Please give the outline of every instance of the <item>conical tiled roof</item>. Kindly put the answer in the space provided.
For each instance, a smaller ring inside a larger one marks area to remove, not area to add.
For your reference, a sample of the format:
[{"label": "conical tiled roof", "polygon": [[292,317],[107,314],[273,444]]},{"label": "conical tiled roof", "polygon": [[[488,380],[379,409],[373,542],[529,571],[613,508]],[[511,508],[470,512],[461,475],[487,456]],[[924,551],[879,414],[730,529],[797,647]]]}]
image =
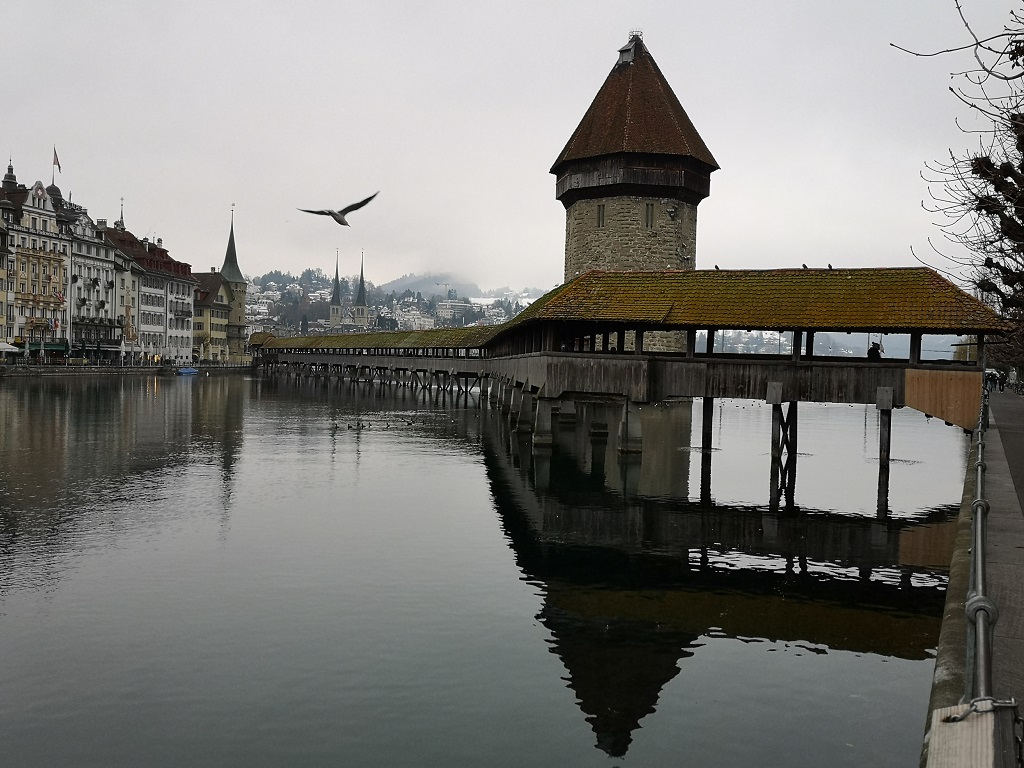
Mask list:
[{"label": "conical tiled roof", "polygon": [[246,283],[245,279],[238,266],[234,239],[233,230],[233,220],[232,220],[224,263],[221,272],[224,279],[230,283]]},{"label": "conical tiled roof", "polygon": [[717,170],[718,164],[700,136],[639,35],[633,35],[627,45],[620,50],[619,62],[615,65],[585,115],[550,170],[556,174],[560,165],[569,161],[620,153],[663,154],[695,158]]}]

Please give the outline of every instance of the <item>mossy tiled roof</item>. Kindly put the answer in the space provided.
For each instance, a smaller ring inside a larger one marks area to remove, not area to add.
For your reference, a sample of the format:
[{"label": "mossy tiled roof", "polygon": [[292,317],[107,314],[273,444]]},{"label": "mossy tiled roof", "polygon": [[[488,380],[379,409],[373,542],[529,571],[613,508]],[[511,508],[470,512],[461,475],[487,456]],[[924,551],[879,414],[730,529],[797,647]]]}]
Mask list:
[{"label": "mossy tiled roof", "polygon": [[858,269],[716,270],[635,272],[589,272],[539,298],[509,323],[498,326],[479,326],[418,331],[378,332],[300,337],[272,338],[264,342],[265,349],[482,348],[495,338],[535,322],[581,322],[599,324],[625,324],[632,327],[713,328],[736,330],[802,330],[901,333],[919,330],[928,333],[1004,333],[1012,326],[987,306],[928,268],[870,268]]},{"label": "mossy tiled roof", "polygon": [[695,158],[714,169],[719,167],[640,37],[634,36],[626,47],[634,50],[630,61],[621,61],[614,66],[583,118],[552,167],[551,173],[560,173],[560,166],[570,161],[619,153],[663,154]]},{"label": "mossy tiled roof", "polygon": [[271,339],[263,345],[265,349],[366,349],[391,348],[416,349],[425,348],[447,348],[470,349],[483,347],[498,330],[499,326],[473,326],[462,328],[440,328],[417,331],[384,331],[314,336],[285,337]]},{"label": "mossy tiled roof", "polygon": [[859,269],[713,270],[641,272],[588,272],[533,303],[502,330],[533,321],[583,321],[706,328],[776,330],[809,329],[826,331],[937,332],[1005,332],[1010,326],[991,309],[929,268],[871,268]]}]

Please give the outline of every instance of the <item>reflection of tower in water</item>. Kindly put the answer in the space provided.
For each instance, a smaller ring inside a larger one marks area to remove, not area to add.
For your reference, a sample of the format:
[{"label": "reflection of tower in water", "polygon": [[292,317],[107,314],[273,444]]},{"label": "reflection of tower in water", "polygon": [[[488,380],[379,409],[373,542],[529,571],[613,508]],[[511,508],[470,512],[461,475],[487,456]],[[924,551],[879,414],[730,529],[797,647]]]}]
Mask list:
[{"label": "reflection of tower in water", "polygon": [[[747,642],[813,645],[815,654],[843,651],[916,659],[928,658],[936,640],[944,596],[942,576],[933,572],[935,558],[926,551],[936,543],[929,528],[955,525],[955,509],[929,512],[923,524],[848,518],[838,515],[771,512],[762,507],[734,507],[689,501],[687,493],[691,402],[651,410],[644,423],[645,452],[638,468],[618,455],[615,423],[622,409],[611,405],[576,404],[574,420],[556,421],[553,448],[531,450],[528,438],[509,431],[506,421],[493,411],[485,420],[484,455],[495,504],[517,563],[526,578],[540,589],[543,601],[537,617],[550,634],[549,648],[566,668],[565,680],[595,737],[595,746],[610,756],[625,756],[644,718],[653,716],[669,686],[687,685],[681,664],[712,638],[740,638]],[[910,532],[923,550],[909,561],[904,551]],[[898,580],[878,581],[883,572]]]}]

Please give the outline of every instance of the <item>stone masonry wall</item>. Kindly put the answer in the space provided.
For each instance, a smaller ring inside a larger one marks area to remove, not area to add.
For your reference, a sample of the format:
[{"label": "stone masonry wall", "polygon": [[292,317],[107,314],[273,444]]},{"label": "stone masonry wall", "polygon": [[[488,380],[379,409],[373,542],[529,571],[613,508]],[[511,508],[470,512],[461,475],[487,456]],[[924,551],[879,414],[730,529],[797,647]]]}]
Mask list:
[{"label": "stone masonry wall", "polygon": [[[632,196],[618,196],[581,200],[573,203],[566,212],[565,282],[591,269],[618,271],[679,269],[694,269],[696,265],[696,205],[672,199]],[[646,227],[646,207],[648,203],[655,205],[653,227]],[[604,226],[598,226],[598,205],[604,205]],[[675,209],[674,217],[669,215],[670,209]]]}]

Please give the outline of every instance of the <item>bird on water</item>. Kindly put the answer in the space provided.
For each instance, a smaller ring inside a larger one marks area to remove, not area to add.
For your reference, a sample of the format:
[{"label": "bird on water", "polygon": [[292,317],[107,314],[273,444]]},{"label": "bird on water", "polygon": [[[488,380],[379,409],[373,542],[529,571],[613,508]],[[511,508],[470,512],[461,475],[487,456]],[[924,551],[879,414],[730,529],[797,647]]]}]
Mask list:
[{"label": "bird on water", "polygon": [[298,210],[312,214],[329,216],[340,225],[345,226],[350,226],[346,218],[347,214],[362,208],[375,198],[380,191],[358,202],[354,203],[339,210],[323,209],[319,210],[303,209]]}]

